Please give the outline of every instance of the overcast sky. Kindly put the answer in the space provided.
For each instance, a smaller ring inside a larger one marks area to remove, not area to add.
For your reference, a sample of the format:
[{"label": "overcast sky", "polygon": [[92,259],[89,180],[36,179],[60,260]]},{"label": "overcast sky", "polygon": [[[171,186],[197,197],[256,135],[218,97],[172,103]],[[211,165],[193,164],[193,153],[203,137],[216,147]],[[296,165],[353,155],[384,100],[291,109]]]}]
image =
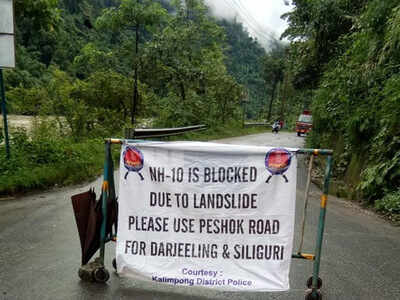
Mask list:
[{"label": "overcast sky", "polygon": [[204,0],[210,7],[215,15],[219,17],[231,19],[235,17],[242,22],[252,36],[257,37],[263,45],[266,41],[271,35],[278,39],[287,26],[286,22],[280,18],[281,15],[291,10],[292,6],[288,6],[283,2],[290,2],[292,1],[276,0]]}]

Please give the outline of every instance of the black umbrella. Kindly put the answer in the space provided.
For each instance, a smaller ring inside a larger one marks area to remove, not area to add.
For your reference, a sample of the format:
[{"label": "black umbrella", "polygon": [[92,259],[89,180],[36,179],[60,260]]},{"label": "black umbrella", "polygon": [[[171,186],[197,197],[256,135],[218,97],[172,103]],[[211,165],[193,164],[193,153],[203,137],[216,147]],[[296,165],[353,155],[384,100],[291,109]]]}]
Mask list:
[{"label": "black umbrella", "polygon": [[[91,188],[89,191],[75,195],[71,197],[76,222],[80,239],[82,254],[82,265],[86,265],[100,247],[100,231],[103,218],[101,204],[102,194],[97,202],[96,199],[96,194]],[[117,228],[117,215],[118,207],[115,190],[113,175],[113,165],[110,152],[107,156],[109,164],[109,172],[108,177],[109,179],[107,203],[107,213],[106,236],[111,238],[114,224],[114,231],[116,234]]]}]

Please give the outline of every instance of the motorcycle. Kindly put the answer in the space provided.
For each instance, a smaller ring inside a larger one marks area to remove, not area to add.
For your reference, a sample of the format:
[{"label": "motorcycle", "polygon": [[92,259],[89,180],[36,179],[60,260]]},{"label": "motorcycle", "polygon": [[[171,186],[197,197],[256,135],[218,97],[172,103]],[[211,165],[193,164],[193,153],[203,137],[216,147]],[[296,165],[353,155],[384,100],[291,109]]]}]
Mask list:
[{"label": "motorcycle", "polygon": [[272,133],[278,134],[276,133],[278,133],[280,129],[280,126],[279,122],[275,122],[272,126]]}]

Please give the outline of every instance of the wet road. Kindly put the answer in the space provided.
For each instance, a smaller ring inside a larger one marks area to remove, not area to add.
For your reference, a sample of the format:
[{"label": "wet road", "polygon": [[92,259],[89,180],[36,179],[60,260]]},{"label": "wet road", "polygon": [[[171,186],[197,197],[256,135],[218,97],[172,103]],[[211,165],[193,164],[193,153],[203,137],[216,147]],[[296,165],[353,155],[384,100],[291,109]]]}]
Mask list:
[{"label": "wet road", "polygon": [[[70,200],[70,196],[94,186],[98,193],[100,186],[100,180],[93,183],[75,187],[64,188],[20,198],[0,201],[0,299],[124,299],[147,300],[225,299],[230,300],[304,299],[305,281],[312,272],[312,262],[293,259],[290,276],[291,290],[284,293],[236,293],[173,287],[122,279],[112,272],[110,281],[105,285],[81,282],[76,274],[80,264],[80,246]],[[322,290],[325,299],[360,299],[365,300],[400,299],[400,263],[398,257],[400,253],[400,228],[393,227],[374,215],[340,199],[330,197],[328,203],[328,212],[321,266],[321,276],[324,282]],[[281,132],[277,135],[260,134],[217,141],[226,143],[301,147],[304,139],[296,137],[294,133]],[[314,248],[316,224],[319,211],[319,190],[313,185],[306,229],[304,251],[312,253]],[[305,183],[305,167],[300,163],[298,180],[295,249],[297,249]],[[110,272],[114,246],[108,244],[106,264]]]}]

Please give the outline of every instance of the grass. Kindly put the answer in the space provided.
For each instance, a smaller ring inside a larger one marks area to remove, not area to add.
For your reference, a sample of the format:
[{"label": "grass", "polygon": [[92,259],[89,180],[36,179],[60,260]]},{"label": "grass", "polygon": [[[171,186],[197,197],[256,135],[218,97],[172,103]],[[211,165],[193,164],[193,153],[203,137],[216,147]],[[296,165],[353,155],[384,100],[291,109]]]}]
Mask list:
[{"label": "grass", "polygon": [[[50,130],[42,129],[39,135],[30,138],[24,130],[14,133],[11,142],[11,160],[6,160],[4,144],[0,145],[0,196],[5,196],[19,194],[31,191],[47,189],[56,185],[60,186],[86,182],[100,175],[102,171],[104,160],[104,144],[102,139],[90,139],[79,141],[74,141],[69,138],[63,138],[52,135]],[[236,126],[226,126],[172,137],[171,140],[193,140],[204,141],[266,132],[270,129],[264,127],[244,128]],[[113,147],[115,160],[118,164],[119,151],[118,147]]]},{"label": "grass", "polygon": [[0,163],[1,167],[0,176],[0,195],[12,195],[30,191],[46,189],[55,185],[67,185],[87,181],[100,174],[102,168],[104,157],[104,148],[101,140],[90,140],[74,143],[69,140],[60,140],[52,142],[53,150],[49,146],[47,150],[38,149],[43,153],[36,153],[35,144],[26,143],[25,147],[21,148],[14,144],[11,145],[11,159],[7,160],[4,153],[4,146],[0,148]]}]

